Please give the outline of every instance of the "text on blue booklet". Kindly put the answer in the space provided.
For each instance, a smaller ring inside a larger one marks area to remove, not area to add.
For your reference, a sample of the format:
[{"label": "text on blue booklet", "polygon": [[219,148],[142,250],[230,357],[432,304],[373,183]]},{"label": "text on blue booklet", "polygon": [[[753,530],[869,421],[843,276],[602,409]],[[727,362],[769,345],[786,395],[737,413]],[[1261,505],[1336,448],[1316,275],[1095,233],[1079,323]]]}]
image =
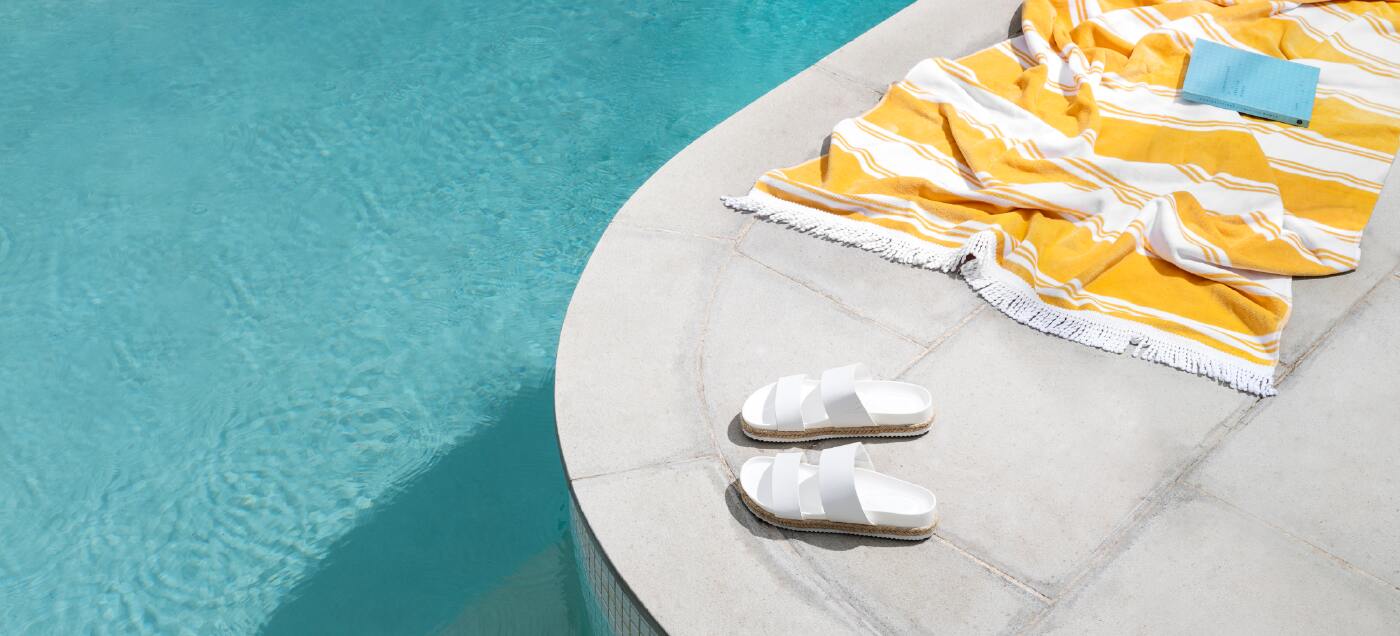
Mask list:
[{"label": "text on blue booklet", "polygon": [[1188,100],[1212,105],[1255,116],[1306,127],[1310,122],[1319,74],[1319,68],[1237,49],[1199,38],[1190,59],[1182,91],[1183,97]]}]

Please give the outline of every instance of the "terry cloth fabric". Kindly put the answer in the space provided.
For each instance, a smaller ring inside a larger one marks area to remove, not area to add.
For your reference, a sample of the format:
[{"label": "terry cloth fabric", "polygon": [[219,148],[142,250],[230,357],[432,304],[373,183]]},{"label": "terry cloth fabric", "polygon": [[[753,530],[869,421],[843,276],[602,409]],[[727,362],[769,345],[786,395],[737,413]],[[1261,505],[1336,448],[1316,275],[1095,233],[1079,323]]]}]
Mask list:
[{"label": "terry cloth fabric", "polygon": [[[1271,395],[1282,330],[1291,311],[1291,278],[1352,271],[1359,261],[1359,242],[1400,139],[1400,2],[1360,1],[1307,4],[1245,0],[1027,0],[1022,35],[956,61],[931,58],[920,63],[868,113],[836,124],[826,156],[763,175],[747,196],[724,200],[733,208],[915,266],[959,273],[983,298],[1013,318],[1043,332],[1200,374],[1255,395]],[[1318,67],[1321,71],[1311,127],[1300,128],[1178,98],[1193,45],[1201,39]]]}]

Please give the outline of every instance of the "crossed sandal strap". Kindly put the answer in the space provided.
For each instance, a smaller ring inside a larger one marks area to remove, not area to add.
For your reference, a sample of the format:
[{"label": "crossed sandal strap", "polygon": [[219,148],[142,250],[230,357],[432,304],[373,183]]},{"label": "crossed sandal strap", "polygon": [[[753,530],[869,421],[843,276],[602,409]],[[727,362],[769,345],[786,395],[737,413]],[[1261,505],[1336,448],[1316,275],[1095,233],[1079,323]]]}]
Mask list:
[{"label": "crossed sandal strap", "polygon": [[824,370],[819,383],[818,390],[805,392],[809,376],[804,374],[785,376],[779,379],[774,389],[775,422],[779,431],[801,431],[806,429],[809,418],[804,417],[804,412],[816,416],[814,421],[824,421],[832,425],[843,426],[869,426],[875,423],[856,392],[856,383],[870,379],[871,375],[867,366],[860,363]]},{"label": "crossed sandal strap", "polygon": [[818,466],[818,479],[822,506],[827,520],[848,523],[871,524],[865,513],[855,486],[855,468],[875,469],[862,443],[855,443],[827,449],[821,451]]},{"label": "crossed sandal strap", "polygon": [[871,379],[870,369],[863,362],[850,365],[829,369],[823,372],[820,381],[820,395],[823,407],[831,424],[841,426],[869,426],[875,423],[856,392],[856,383]]},{"label": "crossed sandal strap", "polygon": [[799,472],[804,453],[800,451],[778,453],[774,458],[769,481],[772,506],[773,512],[786,518],[799,519],[803,518],[800,506]]},{"label": "crossed sandal strap", "polygon": [[783,431],[801,431],[806,429],[802,412],[803,400],[803,392],[807,378],[805,374],[795,375],[785,376],[779,379],[774,389],[774,403],[777,429]]}]

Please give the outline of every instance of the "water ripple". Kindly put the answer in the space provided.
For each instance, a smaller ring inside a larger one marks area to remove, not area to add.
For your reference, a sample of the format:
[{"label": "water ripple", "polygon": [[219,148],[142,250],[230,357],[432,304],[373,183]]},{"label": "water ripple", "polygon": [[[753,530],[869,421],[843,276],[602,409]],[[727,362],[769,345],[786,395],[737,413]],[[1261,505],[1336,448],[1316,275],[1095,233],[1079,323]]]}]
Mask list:
[{"label": "water ripple", "polygon": [[[549,387],[559,323],[577,275],[609,217],[650,172],[700,132],[896,8],[895,0],[685,0],[653,6],[631,0],[512,2],[235,2],[157,0],[141,3],[0,2],[0,168],[0,541],[0,633],[250,633],[278,619],[327,631],[415,632],[461,623],[505,631],[566,625],[579,591],[559,583],[568,568],[530,566],[560,538],[565,497],[550,428]],[[401,572],[394,586],[365,586],[355,572]],[[467,505],[495,492],[506,512]],[[341,603],[334,611],[314,602],[318,588]],[[365,588],[383,598],[345,598]]]}]

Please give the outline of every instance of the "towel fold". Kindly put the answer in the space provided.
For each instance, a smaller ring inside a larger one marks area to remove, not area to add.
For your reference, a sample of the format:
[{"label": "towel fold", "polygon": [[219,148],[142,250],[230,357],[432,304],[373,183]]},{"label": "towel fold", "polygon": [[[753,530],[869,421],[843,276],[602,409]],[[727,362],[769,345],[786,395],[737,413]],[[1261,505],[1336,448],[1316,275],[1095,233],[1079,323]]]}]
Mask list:
[{"label": "towel fold", "polygon": [[[866,249],[898,262],[960,274],[985,299],[1013,318],[1044,332],[1206,376],[1255,395],[1273,395],[1280,336],[1291,309],[1291,278],[1351,271],[1358,265],[1360,239],[1400,140],[1400,2],[1366,1],[1316,3],[1215,0],[1029,0],[1024,7],[1023,35],[963,58],[923,60],[868,113],[836,124],[827,154],[797,166],[767,172],[747,196],[725,199],[729,206],[821,237]],[[1181,99],[1179,90],[1193,46],[1201,39],[1321,68],[1311,126],[1299,128]]]}]

